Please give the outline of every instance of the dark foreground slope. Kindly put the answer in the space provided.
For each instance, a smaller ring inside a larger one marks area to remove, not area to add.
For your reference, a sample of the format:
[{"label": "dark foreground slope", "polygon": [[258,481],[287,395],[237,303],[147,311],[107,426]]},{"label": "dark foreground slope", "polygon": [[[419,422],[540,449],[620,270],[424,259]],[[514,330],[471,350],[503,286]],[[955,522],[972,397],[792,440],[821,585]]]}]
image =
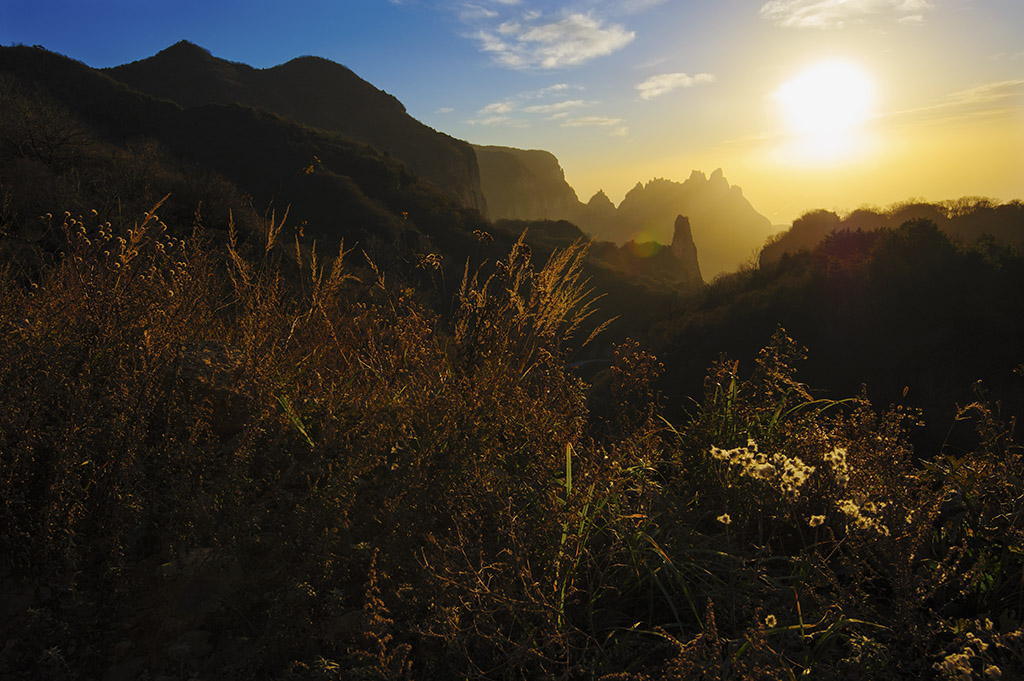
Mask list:
[{"label": "dark foreground slope", "polygon": [[1024,672],[1022,617],[1021,449],[984,404],[970,409],[980,436],[974,447],[916,465],[897,409],[877,413],[864,401],[816,402],[794,375],[794,343],[779,333],[751,365],[720,362],[709,372],[707,393],[689,418],[664,421],[653,392],[660,362],[633,342],[618,346],[605,404],[590,404],[583,384],[564,367],[583,305],[578,249],[538,268],[521,242],[506,254],[494,277],[470,277],[442,318],[403,283],[350,268],[340,259],[324,270],[305,254],[298,278],[290,244],[213,245],[202,233],[183,240],[153,212],[121,229],[90,213],[48,219],[65,243],[26,279],[6,248],[0,252],[0,676],[10,680],[291,679],[730,679],[922,679],[949,672],[1017,678]]}]

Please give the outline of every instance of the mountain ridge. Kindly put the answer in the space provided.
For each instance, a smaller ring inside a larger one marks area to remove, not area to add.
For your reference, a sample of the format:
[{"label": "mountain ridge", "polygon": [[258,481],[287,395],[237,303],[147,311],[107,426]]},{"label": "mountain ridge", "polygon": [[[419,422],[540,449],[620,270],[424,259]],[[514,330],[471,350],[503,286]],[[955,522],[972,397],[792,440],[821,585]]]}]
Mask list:
[{"label": "mountain ridge", "polygon": [[707,176],[697,169],[682,183],[660,178],[637,183],[616,207],[601,189],[584,204],[566,179],[557,158],[548,151],[475,145],[481,172],[481,184],[493,219],[529,219],[570,220],[595,239],[623,244],[635,242],[671,245],[675,235],[675,221],[680,214],[688,219],[699,256],[700,270],[708,279],[733,270],[747,262],[762,247],[773,231],[770,221],[758,213],[744,196],[740,187],[728,183],[720,167]]},{"label": "mountain ridge", "polygon": [[172,101],[187,108],[207,104],[238,104],[262,108],[310,126],[339,134],[372,146],[405,162],[414,172],[432,183],[463,207],[474,208],[487,215],[487,207],[480,185],[476,156],[469,144],[433,129],[410,116],[398,99],[367,82],[345,66],[320,57],[303,56],[264,70],[216,57],[203,48],[187,41],[180,41],[150,57],[102,71],[111,77],[141,92]]}]

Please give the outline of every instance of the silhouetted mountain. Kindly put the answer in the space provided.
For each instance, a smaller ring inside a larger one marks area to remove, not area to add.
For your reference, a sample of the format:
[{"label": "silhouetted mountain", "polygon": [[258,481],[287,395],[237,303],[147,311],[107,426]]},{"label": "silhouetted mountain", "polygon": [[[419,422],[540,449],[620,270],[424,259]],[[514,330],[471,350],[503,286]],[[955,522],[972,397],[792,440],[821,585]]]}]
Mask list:
[{"label": "silhouetted mountain", "polygon": [[584,205],[566,180],[555,156],[545,151],[476,146],[482,186],[493,218],[570,220],[597,240],[623,244],[632,242],[668,244],[673,240],[676,216],[683,215],[689,219],[699,256],[701,271],[709,277],[734,270],[755,255],[771,232],[771,223],[754,210],[737,186],[730,186],[719,168],[709,177],[695,170],[683,184],[657,178],[646,185],[639,183],[626,196],[617,209],[601,190]]},{"label": "silhouetted mountain", "polygon": [[[422,182],[405,164],[336,133],[305,126],[269,112],[237,105],[205,105],[188,108],[138,92],[86,65],[40,49],[16,47],[0,49],[0,71],[58,103],[95,138],[125,149],[154,143],[178,163],[191,164],[229,179],[259,207],[276,206],[279,215],[290,205],[290,223],[336,244],[342,237],[351,245],[397,250],[426,249],[432,240],[448,253],[463,254],[475,242],[470,231],[484,222],[476,211],[457,208],[431,184]],[[157,165],[150,169],[150,184],[161,184]]]},{"label": "silhouetted mountain", "polygon": [[[206,231],[225,230],[231,213],[244,234],[259,232],[261,217],[273,209],[279,221],[289,209],[284,240],[302,232],[307,246],[315,238],[322,252],[334,252],[339,241],[364,251],[385,270],[393,266],[434,295],[437,281],[458,282],[470,255],[473,267],[502,260],[525,227],[538,262],[585,236],[569,222],[505,221],[491,227],[477,211],[457,207],[431,183],[421,181],[405,164],[351,139],[255,108],[238,105],[205,104],[188,108],[135,90],[100,71],[40,48],[0,48],[0,187],[11,200],[0,207],[2,234],[20,241],[30,250],[40,239],[38,215],[66,210],[85,215],[95,208],[106,217],[122,220],[124,229],[169,192],[171,196],[160,212],[188,231],[198,210]],[[646,326],[681,293],[700,283],[699,271],[686,269],[694,262],[665,249],[653,268],[639,260],[589,258],[584,266],[597,294],[604,296],[593,324],[615,316],[620,319],[591,351],[606,356],[608,344]],[[416,264],[429,254],[441,255],[442,273],[415,270]],[[694,249],[682,229],[675,252],[685,255]],[[58,230],[47,237],[58,247],[64,237]],[[37,150],[32,140],[52,140]]]},{"label": "silhouetted mountain", "polygon": [[664,179],[655,179],[644,185],[638,183],[624,198],[617,210],[614,231],[594,232],[597,236],[619,240],[628,235],[643,234],[656,240],[668,240],[675,216],[682,214],[689,218],[703,274],[709,280],[724,272],[734,271],[756,253],[770,233],[770,221],[756,212],[737,186],[730,186],[719,168],[708,177],[696,170],[683,184]]},{"label": "silhouetted mountain", "polygon": [[776,262],[786,253],[793,254],[805,249],[813,249],[830,234],[845,230],[870,231],[883,228],[893,228],[909,220],[928,219],[949,235],[970,243],[986,234],[999,243],[1010,245],[1024,245],[1024,203],[1018,200],[999,205],[987,199],[965,197],[961,199],[934,204],[917,202],[896,204],[885,210],[859,209],[842,218],[832,211],[818,210],[806,213],[792,223],[789,229],[776,237],[762,249],[759,259],[764,265]]},{"label": "silhouetted mountain", "polygon": [[475,208],[486,215],[476,156],[468,144],[432,129],[411,117],[397,99],[373,86],[342,65],[318,57],[301,57],[272,68],[260,69],[214,57],[201,47],[182,41],[149,58],[106,70],[109,75],[139,91],[176,102],[186,108],[209,104],[237,104],[259,108],[326,131],[338,133],[401,159],[417,174],[431,182],[462,206]]}]

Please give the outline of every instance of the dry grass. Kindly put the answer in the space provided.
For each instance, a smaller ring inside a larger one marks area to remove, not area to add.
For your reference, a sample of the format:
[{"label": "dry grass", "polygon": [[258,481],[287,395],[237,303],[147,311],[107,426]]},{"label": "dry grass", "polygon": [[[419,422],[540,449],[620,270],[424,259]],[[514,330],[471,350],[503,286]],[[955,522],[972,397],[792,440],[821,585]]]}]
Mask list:
[{"label": "dry grass", "polygon": [[582,244],[558,253],[538,269],[522,239],[489,276],[467,269],[451,318],[439,317],[405,281],[384,281],[372,267],[353,269],[344,250],[325,260],[311,245],[280,243],[287,217],[246,218],[256,233],[231,233],[226,252],[204,241],[203,228],[187,239],[171,236],[156,207],[122,234],[97,215],[48,217],[65,235],[66,246],[29,281],[5,262],[0,300],[0,537],[4,678],[379,678],[584,679],[912,678],[1023,673],[1020,449],[982,401],[963,414],[979,418],[980,446],[961,458],[916,465],[904,434],[910,416],[895,409],[877,414],[865,400],[817,401],[794,377],[799,348],[780,332],[747,377],[727,360],[711,368],[705,398],[688,420],[671,426],[661,419],[653,382],[663,367],[632,341],[619,347],[602,418],[590,414],[585,385],[563,367],[596,300],[581,274]]}]

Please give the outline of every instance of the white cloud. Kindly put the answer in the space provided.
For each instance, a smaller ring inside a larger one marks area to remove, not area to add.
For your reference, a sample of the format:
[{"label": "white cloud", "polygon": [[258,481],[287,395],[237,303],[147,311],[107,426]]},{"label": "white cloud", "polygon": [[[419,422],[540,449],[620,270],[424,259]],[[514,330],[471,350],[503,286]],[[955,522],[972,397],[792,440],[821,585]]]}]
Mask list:
[{"label": "white cloud", "polygon": [[582,64],[595,58],[613,53],[632,42],[635,37],[634,33],[617,24],[606,24],[602,19],[580,13],[569,14],[558,20],[541,22],[538,13],[530,12],[523,16],[521,21],[505,21],[494,30],[480,30],[473,36],[480,42],[482,50],[491,54],[497,63],[512,68],[532,68],[553,69]]},{"label": "white cloud", "polygon": [[547,104],[527,106],[522,109],[524,112],[540,114],[563,112],[572,109],[586,107],[596,103],[583,100],[566,100],[564,101]]},{"label": "white cloud", "polygon": [[660,96],[677,89],[692,87],[699,84],[714,82],[715,78],[712,74],[700,73],[692,76],[685,73],[667,73],[652,76],[635,86],[640,93],[641,99],[647,100]]},{"label": "white cloud", "polygon": [[934,4],[932,0],[771,0],[760,7],[760,15],[783,27],[828,29],[841,27],[852,21],[861,21],[870,16],[881,15],[895,18],[902,23],[922,23],[924,19],[924,12],[931,9]]},{"label": "white cloud", "polygon": [[435,110],[435,113],[440,114],[447,114],[452,113],[456,110],[453,107],[445,106],[444,107],[440,107]]}]

